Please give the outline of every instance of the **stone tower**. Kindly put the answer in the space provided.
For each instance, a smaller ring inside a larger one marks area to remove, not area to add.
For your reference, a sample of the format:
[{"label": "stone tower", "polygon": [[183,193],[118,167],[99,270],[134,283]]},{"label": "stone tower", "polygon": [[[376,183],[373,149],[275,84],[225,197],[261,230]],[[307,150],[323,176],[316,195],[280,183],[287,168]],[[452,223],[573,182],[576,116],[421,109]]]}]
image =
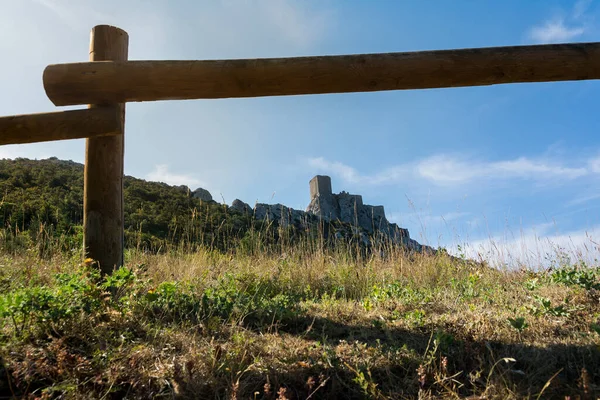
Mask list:
[{"label": "stone tower", "polygon": [[310,180],[310,195],[311,199],[321,196],[326,197],[330,196],[333,194],[332,190],[331,179],[329,176],[317,175]]},{"label": "stone tower", "polygon": [[339,218],[339,208],[336,201],[335,196],[332,191],[331,180],[330,176],[316,175],[311,179],[309,184],[310,188],[310,194],[311,200],[306,210],[328,221],[330,220]]}]

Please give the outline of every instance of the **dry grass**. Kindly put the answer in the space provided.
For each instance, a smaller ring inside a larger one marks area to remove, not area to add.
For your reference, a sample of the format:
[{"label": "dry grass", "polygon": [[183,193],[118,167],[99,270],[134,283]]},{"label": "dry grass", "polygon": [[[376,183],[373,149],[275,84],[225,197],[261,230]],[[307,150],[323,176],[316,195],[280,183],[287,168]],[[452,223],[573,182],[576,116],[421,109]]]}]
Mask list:
[{"label": "dry grass", "polygon": [[[288,248],[276,254],[224,254],[203,250],[192,254],[174,250],[158,256],[131,251],[126,258],[131,272],[120,283],[102,287],[76,259],[59,254],[43,262],[33,253],[1,258],[0,281],[4,295],[44,287],[57,299],[70,288],[53,277],[63,271],[86,283],[76,287],[89,297],[98,296],[98,304],[55,318],[44,309],[30,311],[29,321],[19,327],[5,309],[1,334],[0,394],[37,398],[240,398],[273,399],[366,398],[388,399],[411,398],[597,398],[600,387],[600,332],[593,331],[600,318],[598,269],[586,267],[563,266],[575,276],[592,276],[592,287],[576,280],[557,280],[553,272],[501,271],[440,255],[434,256],[407,254],[398,248],[365,260],[356,260],[347,253]],[[511,325],[508,320],[523,317],[526,326]]]}]

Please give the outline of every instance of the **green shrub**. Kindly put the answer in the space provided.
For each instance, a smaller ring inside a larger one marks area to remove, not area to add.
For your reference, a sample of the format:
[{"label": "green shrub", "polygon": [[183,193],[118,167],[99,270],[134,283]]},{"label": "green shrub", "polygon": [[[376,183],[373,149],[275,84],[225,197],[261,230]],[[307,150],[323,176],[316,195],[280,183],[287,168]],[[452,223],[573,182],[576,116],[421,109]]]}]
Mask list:
[{"label": "green shrub", "polygon": [[56,329],[64,322],[81,313],[91,314],[99,309],[102,305],[101,297],[102,289],[97,285],[98,273],[87,270],[80,270],[73,273],[62,273],[54,275],[54,284],[50,286],[42,286],[28,287],[15,290],[0,296],[0,317],[12,324],[17,335],[25,334],[31,327],[36,326],[43,330]]},{"label": "green shrub", "polygon": [[595,289],[600,291],[600,274],[598,268],[589,268],[583,262],[578,265],[570,266],[566,266],[553,271],[550,275],[550,278],[553,283],[561,283],[567,285],[584,287],[587,290]]}]

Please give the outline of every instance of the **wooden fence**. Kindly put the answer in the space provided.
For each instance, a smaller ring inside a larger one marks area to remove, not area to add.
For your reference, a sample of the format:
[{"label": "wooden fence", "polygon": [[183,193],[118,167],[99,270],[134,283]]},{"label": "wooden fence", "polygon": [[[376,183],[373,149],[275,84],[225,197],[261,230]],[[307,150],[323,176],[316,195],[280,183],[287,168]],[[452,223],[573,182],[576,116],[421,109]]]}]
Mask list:
[{"label": "wooden fence", "polygon": [[43,71],[43,85],[49,98],[56,106],[88,105],[88,109],[4,117],[0,118],[0,145],[86,138],[84,181],[84,256],[96,260],[104,274],[123,264],[124,217],[123,212],[123,179],[125,102],[271,96],[380,91],[492,85],[496,84],[600,79],[600,43],[581,43],[358,55],[232,60],[184,61],[128,61],[128,34],[115,26],[100,25],[92,29],[89,62],[51,65]]}]

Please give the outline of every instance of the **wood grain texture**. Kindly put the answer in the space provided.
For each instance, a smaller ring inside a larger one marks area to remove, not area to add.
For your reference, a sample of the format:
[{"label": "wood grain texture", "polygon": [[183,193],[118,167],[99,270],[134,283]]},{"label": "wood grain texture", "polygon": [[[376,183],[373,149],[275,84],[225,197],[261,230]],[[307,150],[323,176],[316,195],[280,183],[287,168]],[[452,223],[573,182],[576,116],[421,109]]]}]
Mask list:
[{"label": "wood grain texture", "polygon": [[540,82],[600,79],[600,43],[579,43],[415,52],[334,56],[264,59],[201,61],[139,61],[61,64],[48,66],[43,73],[44,87],[49,98],[55,105],[71,105],[88,103],[152,101],[178,99],[202,99],[336,93],[474,86],[527,82]]},{"label": "wood grain texture", "polygon": [[78,110],[0,117],[0,145],[17,144],[76,139],[91,137],[107,136],[119,134],[122,130],[122,123],[119,110],[109,107],[104,108],[86,109]]},{"label": "wood grain texture", "polygon": [[[125,104],[119,104],[102,102],[102,105],[89,105],[90,109],[116,108],[119,114],[121,130],[118,135],[114,136],[89,138],[86,142],[86,148],[84,178],[84,252],[86,257],[90,257],[98,262],[102,273],[107,274],[123,264],[124,226],[123,187],[124,143],[124,130]],[[94,27],[91,34],[90,49],[90,60],[95,61],[113,60],[118,61],[123,61],[127,59],[128,51],[128,34],[122,30],[111,26],[102,25]]]}]

